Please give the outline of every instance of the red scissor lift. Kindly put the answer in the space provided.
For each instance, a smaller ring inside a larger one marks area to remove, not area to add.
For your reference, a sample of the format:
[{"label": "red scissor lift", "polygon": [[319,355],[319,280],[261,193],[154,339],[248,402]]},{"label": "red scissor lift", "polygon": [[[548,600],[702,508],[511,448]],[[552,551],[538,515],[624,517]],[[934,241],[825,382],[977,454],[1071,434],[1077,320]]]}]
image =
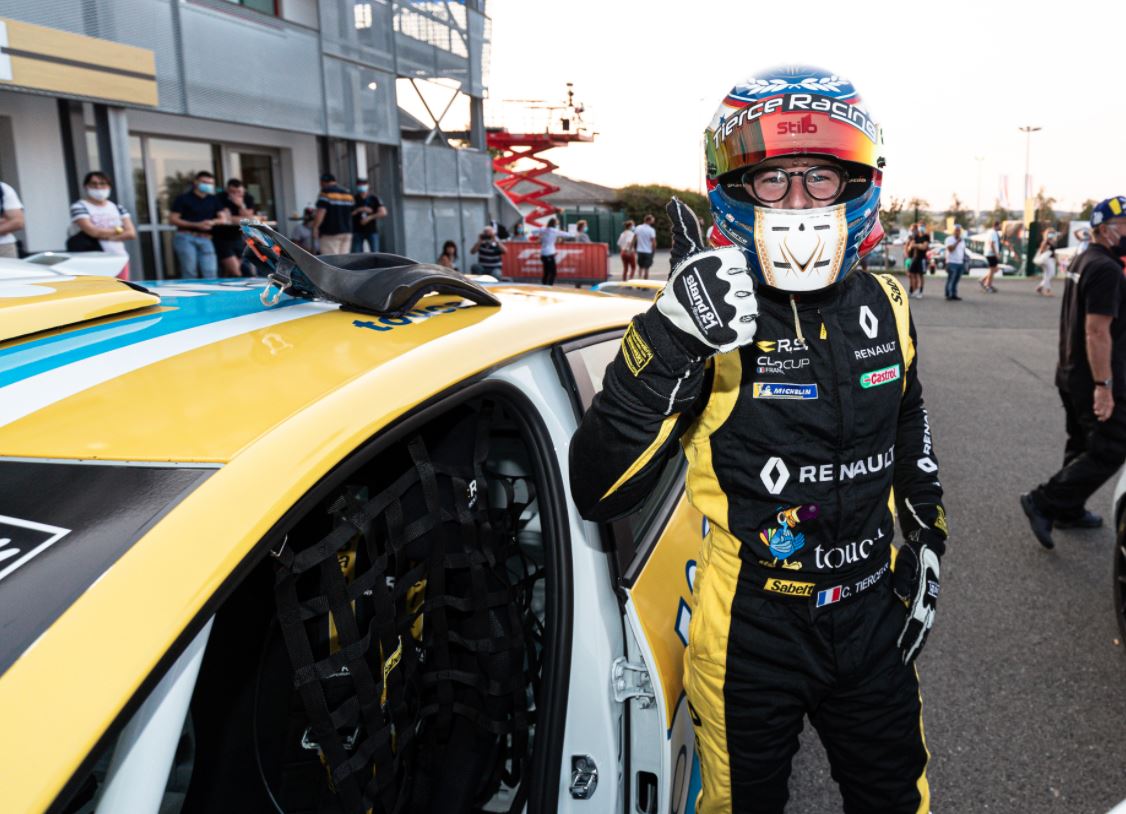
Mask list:
[{"label": "red scissor lift", "polygon": [[[546,199],[561,188],[541,178],[558,167],[541,154],[548,150],[566,146],[571,143],[593,141],[594,134],[585,133],[581,116],[584,107],[574,104],[572,87],[568,82],[567,104],[549,104],[539,100],[510,101],[507,106],[519,105],[517,112],[504,116],[504,126],[487,130],[487,146],[494,151],[493,167],[496,186],[520,212],[529,204],[533,209],[522,217],[531,227],[542,227],[557,209]],[[558,278],[562,282],[585,284],[605,281],[608,269],[608,246],[602,243],[569,243],[556,253]],[[535,242],[512,241],[504,257],[502,274],[509,279],[538,280],[542,273],[539,248]],[[520,119],[523,126],[514,126],[514,119]]]},{"label": "red scissor lift", "polygon": [[[582,105],[574,103],[571,83],[568,83],[567,104],[550,105],[539,100],[528,100],[509,103],[522,105],[524,113],[538,113],[537,129],[521,128],[525,132],[512,132],[509,127],[491,128],[487,133],[487,146],[496,152],[493,162],[494,173],[499,179],[494,183],[519,211],[521,204],[530,204],[534,207],[531,213],[524,216],[525,221],[535,227],[543,226],[542,220],[555,214],[555,208],[545,200],[550,195],[559,191],[558,187],[542,179],[542,176],[557,169],[557,165],[541,155],[545,151],[576,142],[592,142],[594,136],[583,132]],[[521,184],[532,185],[532,190],[516,191]]]}]

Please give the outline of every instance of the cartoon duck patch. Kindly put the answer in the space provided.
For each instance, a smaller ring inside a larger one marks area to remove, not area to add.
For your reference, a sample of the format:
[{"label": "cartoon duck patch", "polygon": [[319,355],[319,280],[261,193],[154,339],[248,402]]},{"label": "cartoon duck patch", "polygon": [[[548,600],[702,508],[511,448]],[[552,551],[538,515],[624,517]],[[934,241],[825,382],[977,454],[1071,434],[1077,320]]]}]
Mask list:
[{"label": "cartoon duck patch", "polygon": [[815,520],[819,515],[818,506],[810,504],[783,509],[780,508],[776,516],[778,526],[761,530],[759,536],[762,543],[767,546],[774,559],[770,565],[776,568],[780,559],[782,569],[799,570],[802,566],[801,562],[789,563],[788,559],[798,553],[805,545],[805,535],[801,532],[794,532],[794,528],[801,523]]}]

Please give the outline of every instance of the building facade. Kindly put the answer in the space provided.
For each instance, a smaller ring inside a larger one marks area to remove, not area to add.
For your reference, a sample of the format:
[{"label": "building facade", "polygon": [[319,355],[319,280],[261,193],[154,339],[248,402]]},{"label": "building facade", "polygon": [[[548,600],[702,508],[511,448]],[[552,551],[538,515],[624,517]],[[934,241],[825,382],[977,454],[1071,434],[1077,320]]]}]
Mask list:
[{"label": "building facade", "polygon": [[[465,251],[485,221],[493,190],[482,115],[489,47],[489,24],[484,0],[413,2],[366,0],[4,0],[0,14],[0,178],[17,190],[25,206],[24,249],[29,252],[64,248],[69,226],[69,203],[79,197],[82,175],[97,168],[113,177],[114,199],[131,213],[140,237],[129,246],[134,279],[177,277],[168,207],[199,170],[214,172],[220,185],[231,176],[242,179],[264,213],[286,231],[317,196],[319,174],[332,171],[345,187],[364,176],[390,212],[380,224],[383,249],[433,262],[443,241],[453,238]],[[402,131],[398,97],[419,80],[437,80],[468,98],[470,117],[468,147],[452,148],[435,122],[424,138]]]}]

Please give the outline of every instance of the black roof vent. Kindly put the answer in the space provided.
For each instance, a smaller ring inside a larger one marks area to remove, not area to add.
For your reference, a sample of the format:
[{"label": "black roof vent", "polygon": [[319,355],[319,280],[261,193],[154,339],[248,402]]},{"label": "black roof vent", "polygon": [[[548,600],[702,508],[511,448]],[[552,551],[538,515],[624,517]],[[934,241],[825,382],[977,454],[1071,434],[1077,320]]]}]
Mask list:
[{"label": "black roof vent", "polygon": [[412,309],[421,298],[431,293],[459,296],[480,305],[499,306],[501,302],[485,289],[456,272],[439,265],[420,263],[399,255],[383,253],[314,256],[269,226],[255,221],[243,220],[240,225],[247,245],[244,255],[265,274],[271,284],[263,291],[262,300],[268,306],[276,305],[282,293],[306,299],[336,302],[348,309],[380,315],[400,315]]}]

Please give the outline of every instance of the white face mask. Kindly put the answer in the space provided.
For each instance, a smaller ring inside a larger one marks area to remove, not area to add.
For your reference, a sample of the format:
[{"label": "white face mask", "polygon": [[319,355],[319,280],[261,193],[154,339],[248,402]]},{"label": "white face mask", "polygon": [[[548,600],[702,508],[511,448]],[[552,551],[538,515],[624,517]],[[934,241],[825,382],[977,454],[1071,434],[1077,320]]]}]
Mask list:
[{"label": "white face mask", "polygon": [[755,247],[764,276],[770,286],[789,292],[814,291],[824,288],[836,282],[841,273],[847,246],[848,230],[845,204],[826,207],[796,210],[755,207]]},{"label": "white face mask", "polygon": [[86,192],[89,198],[98,201],[104,201],[108,199],[111,193],[111,188],[93,188],[87,187]]}]

